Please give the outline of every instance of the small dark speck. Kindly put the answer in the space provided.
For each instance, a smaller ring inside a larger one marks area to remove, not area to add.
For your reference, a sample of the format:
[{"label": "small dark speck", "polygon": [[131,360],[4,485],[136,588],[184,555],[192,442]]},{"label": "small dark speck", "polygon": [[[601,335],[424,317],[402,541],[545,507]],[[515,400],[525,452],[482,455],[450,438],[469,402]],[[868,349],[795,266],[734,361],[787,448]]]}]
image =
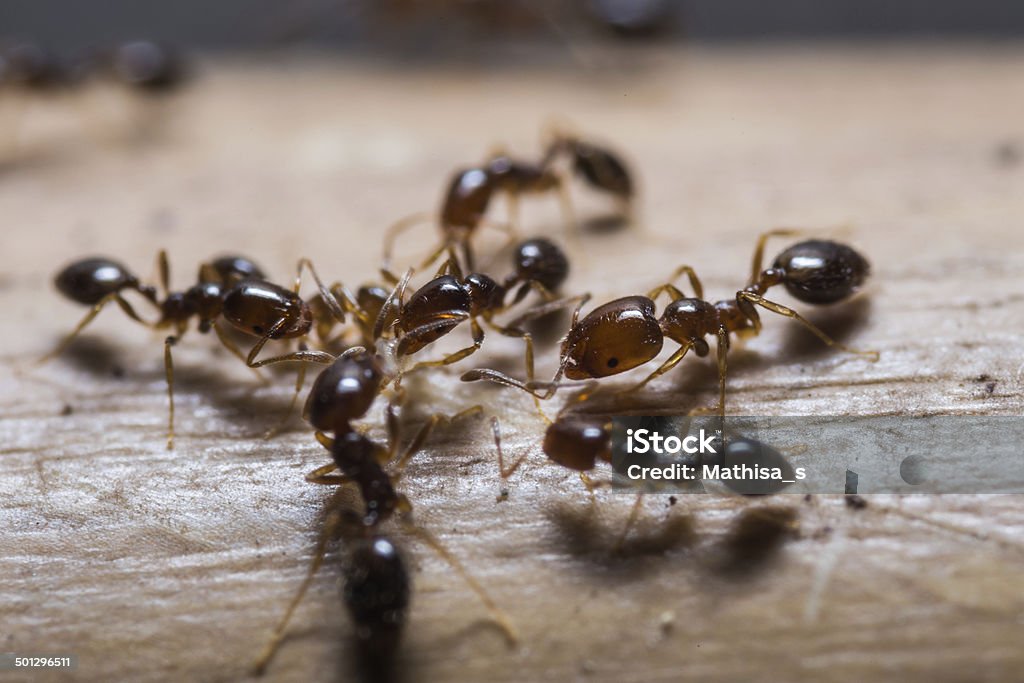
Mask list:
[{"label": "small dark speck", "polygon": [[804,502],[809,503],[813,502],[813,498],[812,494],[805,494],[804,498]]},{"label": "small dark speck", "polygon": [[111,369],[112,376],[119,379],[125,377],[125,370],[122,366],[118,365],[114,365]]},{"label": "small dark speck", "polygon": [[988,373],[983,373],[973,378],[973,381],[978,382],[986,382],[992,380],[992,378]]},{"label": "small dark speck", "polygon": [[1005,168],[1017,166],[1021,162],[1022,156],[1020,147],[1014,141],[1004,141],[996,146],[994,154],[994,159],[997,165]]},{"label": "small dark speck", "polygon": [[677,504],[678,500],[675,496],[670,496],[668,500],[669,506],[673,506]]},{"label": "small dark speck", "polygon": [[69,404],[65,403],[62,408],[60,412],[60,416],[68,416],[72,415],[74,411],[73,407]]},{"label": "small dark speck", "polygon": [[988,382],[985,387],[986,393],[991,395],[994,391],[996,386],[996,382]]},{"label": "small dark speck", "polygon": [[848,507],[855,510],[860,510],[866,508],[868,505],[867,501],[862,496],[854,494],[845,496],[845,502]]}]

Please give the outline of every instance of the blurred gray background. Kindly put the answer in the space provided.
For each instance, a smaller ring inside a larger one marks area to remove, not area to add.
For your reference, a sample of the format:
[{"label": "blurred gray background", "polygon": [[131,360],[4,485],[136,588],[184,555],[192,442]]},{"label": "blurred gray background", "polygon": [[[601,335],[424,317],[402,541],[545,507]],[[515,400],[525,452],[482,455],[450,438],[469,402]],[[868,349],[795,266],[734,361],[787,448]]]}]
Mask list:
[{"label": "blurred gray background", "polygon": [[1002,39],[1019,36],[1024,28],[1024,3],[1020,0],[719,0],[275,0],[173,0],[158,2],[131,0],[0,0],[0,38],[33,40],[58,49],[74,49],[139,37],[159,39],[199,49],[255,49],[294,44],[404,55],[442,55],[472,46],[510,42],[558,43],[564,40],[645,37],[666,40],[691,39],[700,41],[957,37]]}]

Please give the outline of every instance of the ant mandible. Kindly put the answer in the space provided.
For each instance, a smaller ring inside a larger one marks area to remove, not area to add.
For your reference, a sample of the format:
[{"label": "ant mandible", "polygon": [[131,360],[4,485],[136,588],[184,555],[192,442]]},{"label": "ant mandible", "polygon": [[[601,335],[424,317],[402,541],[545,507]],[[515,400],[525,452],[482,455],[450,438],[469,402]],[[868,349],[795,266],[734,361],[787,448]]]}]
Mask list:
[{"label": "ant mandible", "polygon": [[[703,299],[703,287],[693,268],[685,265],[676,270],[672,280],[686,273],[696,295],[688,298],[670,282],[657,287],[646,296],[633,295],[614,300],[596,308],[581,320],[579,316],[582,301],[574,312],[570,329],[562,344],[559,367],[544,393],[539,393],[532,383],[524,383],[494,370],[478,369],[463,374],[463,381],[489,380],[522,389],[541,399],[551,398],[562,376],[575,380],[603,378],[621,373],[649,362],[661,351],[665,337],[681,346],[643,381],[628,391],[634,391],[675,367],[691,348],[700,357],[706,356],[710,350],[704,336],[713,335],[717,338],[717,360],[719,379],[719,415],[725,415],[725,386],[730,335],[753,336],[760,332],[761,322],[755,306],[797,320],[827,345],[877,360],[879,352],[855,350],[838,343],[794,310],[766,299],[763,295],[770,287],[782,284],[792,296],[807,303],[822,305],[843,301],[860,288],[869,273],[868,261],[851,247],[831,241],[809,240],[793,245],[778,255],[770,268],[761,270],[765,244],[770,237],[794,235],[794,230],[772,230],[761,235],[755,248],[750,282],[732,298],[712,303]],[[655,300],[664,291],[674,298],[658,319],[655,315]]]}]

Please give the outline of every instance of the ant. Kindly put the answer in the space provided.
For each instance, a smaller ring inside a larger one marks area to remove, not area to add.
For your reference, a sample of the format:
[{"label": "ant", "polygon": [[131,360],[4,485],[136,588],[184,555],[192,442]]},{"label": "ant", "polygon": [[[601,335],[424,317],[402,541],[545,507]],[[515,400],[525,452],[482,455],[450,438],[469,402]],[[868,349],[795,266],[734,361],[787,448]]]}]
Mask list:
[{"label": "ant", "polygon": [[166,44],[147,40],[141,40],[124,43],[117,46],[106,55],[104,60],[111,75],[121,83],[140,92],[149,93],[168,92],[176,88],[186,80],[187,72],[184,62],[177,50]]},{"label": "ant", "polygon": [[[569,275],[569,261],[560,248],[549,240],[538,238],[520,243],[513,256],[515,271],[500,283],[486,274],[474,272],[464,276],[457,260],[449,258],[434,277],[405,300],[405,293],[412,270],[398,283],[392,295],[381,309],[376,321],[374,338],[380,338],[385,330],[393,328],[396,334],[393,353],[400,358],[414,354],[468,320],[471,328],[473,343],[438,360],[417,362],[410,370],[451,365],[476,352],[483,345],[484,333],[480,320],[498,334],[523,339],[525,346],[525,362],[528,376],[533,378],[534,352],[532,336],[517,326],[523,322],[572,303],[575,299],[557,299],[554,293]],[[503,326],[496,323],[494,317],[523,300],[531,290],[537,291],[547,303],[530,310],[511,325]],[[517,287],[511,301],[506,303],[510,290]]]},{"label": "ant", "polygon": [[[141,284],[139,278],[119,262],[103,257],[88,258],[71,263],[57,274],[55,281],[58,290],[69,299],[92,308],[55,349],[36,362],[41,364],[61,354],[107,304],[114,302],[133,320],[153,329],[172,328],[175,333],[165,338],[164,359],[169,405],[167,449],[172,449],[174,436],[173,362],[171,349],[186,331],[192,317],[198,320],[198,330],[203,334],[213,329],[222,345],[252,369],[287,360],[307,360],[330,363],[335,357],[324,352],[307,350],[301,341],[299,351],[259,361],[255,359],[267,342],[273,340],[305,339],[314,323],[313,310],[298,296],[299,278],[291,291],[265,280],[261,269],[250,260],[237,256],[224,256],[200,267],[197,284],[182,292],[170,292],[169,287],[169,267],[166,252],[161,251],[157,259],[163,299],[154,287]],[[126,291],[136,291],[157,308],[161,317],[154,322],[142,320],[122,293]],[[248,354],[243,353],[217,322],[221,317],[241,333],[258,339]],[[356,311],[355,301],[346,300],[344,310],[313,273],[332,316],[337,320],[344,321],[345,310]],[[304,379],[305,366],[301,366],[293,406]],[[304,258],[299,265],[299,276],[304,266],[313,267]]]},{"label": "ant", "polygon": [[635,183],[628,166],[619,154],[609,148],[583,139],[576,135],[560,130],[556,127],[549,135],[551,139],[540,163],[541,168],[550,169],[559,157],[566,157],[574,175],[581,179],[594,190],[612,196],[619,206],[620,213],[628,219],[632,217],[635,197]]},{"label": "ant", "polygon": [[[456,259],[456,248],[460,249],[463,260],[469,270],[474,270],[474,260],[469,241],[478,228],[484,225],[493,227],[514,236],[518,229],[518,200],[521,195],[558,192],[562,203],[563,212],[570,224],[572,211],[562,179],[545,164],[537,164],[512,158],[500,152],[480,165],[460,169],[453,173],[442,202],[438,220],[443,239],[441,245],[420,264],[419,270],[426,268],[447,251],[452,260]],[[431,218],[431,214],[417,213],[402,219],[391,226],[385,234],[383,259],[385,268],[389,268],[394,244],[400,234],[412,226]],[[503,193],[509,198],[511,223],[506,225],[488,221],[485,217],[492,198],[497,193]]]},{"label": "ant", "polygon": [[[404,450],[399,454],[399,429],[394,402],[389,402],[387,409],[387,443],[381,445],[354,428],[351,422],[365,416],[380,391],[385,373],[379,355],[356,346],[341,355],[317,377],[307,399],[304,414],[316,431],[316,439],[331,452],[332,462],[309,473],[305,479],[311,483],[340,486],[351,483],[359,489],[365,509],[358,523],[370,535],[376,537],[378,526],[395,517],[433,548],[462,578],[478,596],[511,643],[517,642],[517,635],[509,620],[481,586],[443,545],[426,530],[412,523],[407,516],[412,510],[411,502],[395,488],[411,458],[421,450],[435,427],[442,422],[451,423],[459,419],[482,411],[482,406],[474,406],[453,416],[435,413],[424,423]],[[327,544],[336,535],[342,514],[335,508],[340,500],[336,497],[328,504],[329,510],[312,563],[304,580],[255,665],[256,674],[263,673],[279,647],[290,619],[323,562]],[[374,622],[377,611],[368,609],[365,615],[358,609],[357,623],[374,639],[387,626],[383,623],[359,623],[367,620]]]},{"label": "ant", "polygon": [[[452,176],[442,202],[438,221],[443,237],[441,245],[420,264],[419,269],[426,268],[446,252],[453,258],[458,247],[469,270],[475,269],[469,239],[481,225],[491,225],[513,236],[519,229],[518,200],[523,195],[557,192],[565,223],[570,232],[575,224],[572,204],[563,175],[554,167],[559,158],[567,158],[572,172],[595,190],[612,195],[619,203],[625,216],[631,216],[635,189],[630,171],[619,155],[608,148],[583,140],[578,136],[556,132],[539,162],[531,162],[511,157],[502,150],[497,150],[482,164],[457,170]],[[399,234],[432,215],[417,213],[402,219],[390,227],[385,236],[384,257],[385,268],[389,268],[394,244]],[[492,196],[502,193],[508,198],[510,221],[508,225],[489,223],[485,218]]]},{"label": "ant", "polygon": [[[760,333],[761,323],[756,306],[800,322],[826,344],[848,352],[878,359],[878,352],[855,350],[838,343],[794,310],[766,299],[763,295],[770,287],[782,284],[792,296],[806,303],[824,305],[842,301],[858,290],[868,276],[869,264],[857,251],[846,245],[826,240],[809,240],[793,245],[779,254],[770,268],[762,270],[765,243],[770,237],[794,235],[794,230],[772,230],[761,235],[755,248],[749,284],[732,298],[712,303],[703,299],[703,286],[691,266],[678,267],[672,280],[686,273],[696,295],[686,297],[671,281],[654,289],[647,296],[633,295],[614,300],[596,308],[581,320],[579,315],[583,300],[575,308],[570,329],[563,342],[559,367],[544,393],[539,393],[531,382],[524,383],[494,370],[476,369],[463,374],[463,381],[488,380],[522,389],[541,399],[551,398],[562,376],[575,380],[603,378],[621,373],[649,362],[660,353],[665,337],[681,345],[671,356],[639,384],[627,391],[635,391],[675,367],[691,348],[701,358],[708,354],[709,346],[703,337],[716,335],[719,384],[719,416],[725,416],[725,385],[730,335],[751,336]],[[663,292],[667,292],[674,298],[659,318],[655,316],[655,300]]]}]

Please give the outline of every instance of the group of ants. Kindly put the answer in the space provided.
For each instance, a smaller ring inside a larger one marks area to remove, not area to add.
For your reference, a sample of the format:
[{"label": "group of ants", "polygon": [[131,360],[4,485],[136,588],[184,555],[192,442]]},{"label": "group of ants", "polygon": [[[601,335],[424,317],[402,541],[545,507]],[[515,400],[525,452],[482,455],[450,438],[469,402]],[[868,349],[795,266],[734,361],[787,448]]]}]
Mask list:
[{"label": "group of ants", "polygon": [[[852,350],[838,343],[794,310],[766,298],[767,290],[780,284],[800,302],[821,306],[846,300],[860,288],[869,273],[868,261],[848,245],[814,238],[791,245],[764,268],[766,241],[796,234],[791,229],[764,232],[756,242],[749,281],[731,299],[705,301],[702,283],[692,266],[680,266],[667,281],[645,294],[614,299],[580,315],[590,295],[562,296],[560,290],[569,273],[569,259],[559,246],[544,237],[518,241],[518,200],[526,194],[558,193],[567,223],[573,220],[567,185],[572,178],[614,201],[628,223],[635,194],[634,179],[618,152],[565,131],[552,136],[540,161],[524,161],[501,153],[452,175],[438,215],[429,216],[442,233],[438,246],[422,263],[398,276],[392,270],[392,248],[399,234],[427,216],[419,214],[394,224],[386,235],[380,281],[352,291],[341,282],[326,285],[309,259],[300,260],[292,287],[272,283],[254,262],[241,256],[224,256],[200,265],[197,282],[185,291],[170,291],[168,259],[163,251],[158,256],[159,287],[147,285],[117,260],[96,257],[73,262],[55,276],[56,287],[64,296],[90,309],[76,327],[43,361],[55,357],[109,304],[116,304],[132,321],[169,333],[164,342],[164,356],[169,406],[167,448],[174,447],[173,349],[193,322],[202,334],[212,330],[225,348],[254,370],[276,363],[299,364],[289,415],[297,404],[308,364],[323,365],[310,390],[302,413],[332,460],[306,475],[309,483],[357,487],[363,504],[360,510],[331,499],[309,572],[254,667],[262,674],[283,640],[288,622],[324,560],[331,541],[346,538],[344,602],[356,626],[357,649],[368,672],[387,670],[399,642],[410,598],[410,578],[396,540],[384,531],[382,523],[396,518],[441,555],[477,593],[511,643],[518,638],[510,620],[451,553],[425,529],[410,522],[411,502],[397,489],[407,465],[439,424],[485,411],[479,405],[454,415],[433,414],[401,448],[398,410],[408,395],[401,382],[406,375],[461,362],[483,346],[486,330],[523,341],[525,378],[482,367],[463,372],[463,382],[486,380],[529,393],[548,425],[541,447],[552,462],[578,472],[589,489],[604,483],[586,476],[611,458],[611,418],[574,408],[586,403],[596,381],[654,362],[667,339],[679,347],[639,383],[621,392],[633,392],[676,367],[691,350],[699,357],[710,353],[709,337],[716,342],[720,416],[724,416],[729,338],[755,335],[762,329],[758,308],[796,320],[831,347],[877,359],[877,352]],[[571,308],[571,321],[561,344],[557,369],[549,381],[536,380],[530,323]],[[502,279],[476,269],[472,239],[485,225],[507,230],[513,254],[513,271]],[[437,359],[423,360],[425,349],[454,330],[468,325],[473,343]],[[588,381],[552,422],[540,408],[568,379]],[[356,423],[385,395],[386,442],[373,440]],[[502,482],[513,474],[526,456],[506,467],[502,456],[499,423],[491,418]],[[494,197],[508,199],[511,219],[506,225],[487,218]],[[442,262],[432,278],[409,295],[413,272],[429,271]],[[152,319],[139,313],[126,295],[132,291],[155,310]],[[299,286],[307,271],[316,283],[316,294],[304,299]],[[286,352],[260,358],[265,345],[272,340],[288,344]],[[235,340],[242,338],[256,340],[246,353]],[[675,281],[685,276],[692,292],[685,294]],[[658,316],[656,303],[662,295],[671,300]],[[497,319],[515,308],[519,315],[499,323]]]}]

